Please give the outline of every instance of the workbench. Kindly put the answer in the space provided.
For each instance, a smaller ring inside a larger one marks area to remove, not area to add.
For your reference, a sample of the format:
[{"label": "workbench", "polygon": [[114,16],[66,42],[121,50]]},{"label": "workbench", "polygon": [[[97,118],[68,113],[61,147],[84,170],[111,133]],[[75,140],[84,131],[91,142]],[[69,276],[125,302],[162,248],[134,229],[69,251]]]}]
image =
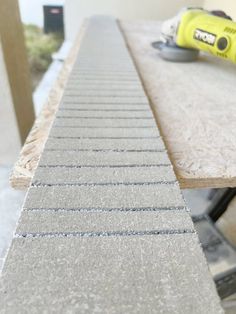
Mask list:
[{"label": "workbench", "polygon": [[[236,108],[235,104],[236,94],[236,66],[232,64],[208,55],[202,54],[199,60],[194,63],[169,63],[159,58],[158,52],[151,47],[152,42],[158,40],[160,33],[160,22],[131,22],[121,21],[120,25],[148,96],[153,111],[171,160],[181,188],[191,188],[216,187],[220,188],[236,186]],[[63,70],[51,92],[49,99],[37,120],[22,150],[20,157],[15,166],[11,179],[12,186],[17,189],[26,189],[29,185],[40,156],[50,128],[51,123],[63,92],[66,82],[80,45],[80,41],[83,31],[83,27],[69,57],[65,62]]]}]

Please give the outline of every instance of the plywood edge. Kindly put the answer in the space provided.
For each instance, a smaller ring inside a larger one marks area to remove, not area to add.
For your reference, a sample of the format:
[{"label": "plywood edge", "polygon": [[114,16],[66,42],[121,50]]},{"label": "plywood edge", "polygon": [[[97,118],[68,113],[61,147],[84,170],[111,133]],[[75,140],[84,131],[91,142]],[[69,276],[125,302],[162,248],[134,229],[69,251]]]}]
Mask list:
[{"label": "plywood edge", "polygon": [[70,72],[76,59],[84,33],[87,26],[87,20],[85,20],[81,28],[74,44],[55,83],[50,91],[48,99],[39,115],[35,121],[33,126],[22,148],[18,159],[15,164],[10,177],[10,183],[13,188],[19,190],[24,190],[28,188],[35,171],[49,133],[54,116],[62,97],[67,80]]},{"label": "plywood edge", "polygon": [[183,178],[178,178],[178,179],[180,186],[181,189],[192,189],[211,188],[216,188],[235,187],[236,185],[236,178],[229,179],[228,177],[227,179],[221,178],[217,178],[211,177],[213,178],[195,178],[197,179],[189,178],[191,179]]}]

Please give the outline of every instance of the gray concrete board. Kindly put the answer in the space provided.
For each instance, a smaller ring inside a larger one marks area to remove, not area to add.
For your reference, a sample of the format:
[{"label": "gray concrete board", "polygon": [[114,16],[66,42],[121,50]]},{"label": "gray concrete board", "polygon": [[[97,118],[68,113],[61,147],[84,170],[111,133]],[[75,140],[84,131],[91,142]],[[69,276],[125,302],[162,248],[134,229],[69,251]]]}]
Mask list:
[{"label": "gray concrete board", "polygon": [[50,136],[53,137],[73,137],[88,138],[93,137],[98,138],[96,137],[111,138],[117,137],[120,138],[139,138],[156,137],[160,136],[159,131],[157,128],[127,128],[129,129],[121,128],[66,128],[59,128],[55,127],[51,129]]},{"label": "gray concrete board", "polygon": [[66,96],[70,95],[86,97],[132,97],[144,97],[146,96],[144,91],[141,88],[136,90],[125,90],[119,89],[121,90],[116,90],[108,89],[110,90],[105,90],[101,88],[96,90],[80,88],[76,89],[78,90],[70,90],[68,91],[66,90],[64,95]]},{"label": "gray concrete board", "polygon": [[110,103],[119,104],[148,104],[148,101],[146,97],[118,97],[120,96],[115,97],[107,96],[108,97],[102,96],[103,97],[91,96],[70,96],[68,95],[63,97],[63,99],[66,103],[66,101],[75,102],[95,104],[99,103],[106,104],[112,104]]},{"label": "gray concrete board", "polygon": [[104,111],[100,111],[88,110],[84,111],[70,110],[58,110],[56,116],[59,117],[65,118],[69,117],[88,118],[102,118],[100,119],[109,118],[113,119],[117,118],[122,119],[132,118],[130,119],[139,118],[137,119],[142,118],[144,119],[149,118],[154,119],[152,112],[147,107],[146,111],[108,111],[110,110]]},{"label": "gray concrete board", "polygon": [[49,149],[60,150],[77,150],[81,149],[92,150],[122,150],[126,151],[131,150],[154,150],[161,151],[165,150],[165,148],[161,138],[156,138],[132,139],[134,138],[129,139],[117,138],[109,139],[103,138],[91,139],[81,138],[83,139],[71,138],[49,138],[46,143],[45,149],[51,150]]},{"label": "gray concrete board", "polygon": [[128,166],[131,167],[135,165],[143,166],[158,165],[170,165],[170,162],[168,158],[166,153],[158,152],[114,152],[110,151],[104,152],[96,152],[88,151],[90,152],[77,151],[44,151],[41,156],[39,163],[40,166],[55,166],[59,165],[64,166],[74,166],[78,167],[83,166],[96,166],[94,167],[103,166],[117,166],[124,167]]},{"label": "gray concrete board", "polygon": [[175,182],[176,180],[172,167],[135,167],[127,168],[129,167],[119,168],[62,168],[58,167],[52,168],[37,168],[32,182],[33,185],[68,185],[79,184],[83,185],[90,184],[133,184],[131,183],[139,184],[146,183],[169,182]]},{"label": "gray concrete board", "polygon": [[2,277],[0,292],[0,313],[8,314],[13,313],[100,313],[112,314],[119,313],[151,313],[170,314],[174,313],[183,314],[223,314],[217,294],[196,235],[188,234],[180,235],[163,235],[153,236],[149,235],[137,236],[83,237],[61,238],[56,237],[46,238],[15,239],[9,253]]},{"label": "gray concrete board", "polygon": [[190,231],[194,231],[193,223],[188,212],[182,210],[177,211],[143,212],[91,212],[67,212],[63,211],[59,212],[48,211],[24,211],[21,216],[17,229],[16,234],[26,236],[30,234],[34,235],[39,234],[51,234],[56,233],[61,234],[65,233],[66,234],[98,233],[105,234],[109,232],[117,233],[122,232],[148,232],[152,231],[159,232],[174,231],[179,232]]},{"label": "gray concrete board", "polygon": [[126,210],[133,210],[138,209],[142,210],[149,209],[154,209],[185,206],[185,203],[180,192],[178,185],[170,185],[161,184],[157,185],[124,185],[102,186],[63,186],[41,187],[34,187],[30,188],[24,206],[25,209],[49,209],[88,210],[92,209],[105,210],[111,210],[115,209]]},{"label": "gray concrete board", "polygon": [[85,110],[90,111],[88,110],[101,111],[109,110],[112,111],[135,111],[135,110],[139,111],[151,109],[150,108],[148,104],[90,104],[88,103],[84,104],[79,102],[75,103],[71,102],[71,103],[67,101],[68,102],[62,102],[59,107],[60,110]]}]

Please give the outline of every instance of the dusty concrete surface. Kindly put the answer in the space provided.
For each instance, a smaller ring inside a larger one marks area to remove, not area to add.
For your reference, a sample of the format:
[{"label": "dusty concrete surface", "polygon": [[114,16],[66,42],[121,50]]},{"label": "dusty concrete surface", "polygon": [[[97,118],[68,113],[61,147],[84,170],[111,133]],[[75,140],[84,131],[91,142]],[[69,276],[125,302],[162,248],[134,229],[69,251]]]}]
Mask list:
[{"label": "dusty concrete surface", "polygon": [[[67,312],[89,313],[93,312],[110,313],[207,313],[212,314],[223,313],[216,302],[211,282],[205,280],[209,273],[202,257],[196,234],[179,235],[141,236],[80,237],[64,238],[45,238],[15,239],[2,277],[5,293],[1,299],[0,307],[5,309],[5,313],[12,313],[16,311],[20,313],[37,313],[48,312],[52,313]],[[15,260],[23,261],[16,265]]]}]

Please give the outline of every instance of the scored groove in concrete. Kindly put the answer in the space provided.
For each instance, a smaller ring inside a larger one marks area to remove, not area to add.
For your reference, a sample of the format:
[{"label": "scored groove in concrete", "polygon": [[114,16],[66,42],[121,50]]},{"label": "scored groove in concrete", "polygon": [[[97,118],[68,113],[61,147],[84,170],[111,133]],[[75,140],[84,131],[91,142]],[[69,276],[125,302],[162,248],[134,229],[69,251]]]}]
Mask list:
[{"label": "scored groove in concrete", "polygon": [[92,110],[99,111],[97,110],[103,111],[107,110],[114,111],[132,111],[145,110],[149,109],[148,105],[131,104],[127,105],[107,104],[106,105],[102,104],[89,104],[73,103],[65,102],[67,103],[62,102],[60,106],[60,110],[84,110],[88,111]]},{"label": "scored groove in concrete", "polygon": [[[136,71],[135,67],[132,61],[127,61],[127,57],[119,60],[117,58],[117,63],[113,63],[106,55],[106,59],[102,56],[98,59],[93,54],[92,59],[89,60],[82,56],[80,51],[80,58],[74,66],[74,70],[70,73],[75,74],[82,73],[82,71],[85,75],[88,74],[93,74],[94,72],[102,74],[107,72],[110,76],[110,73],[118,73],[129,74],[129,73],[133,74],[137,74]],[[109,60],[111,62],[108,64]]]},{"label": "scored groove in concrete", "polygon": [[71,128],[67,127],[69,128],[53,128],[50,133],[51,138],[52,137],[71,137],[69,136],[76,137],[103,137],[110,138],[108,137],[115,138],[113,137],[126,138],[135,138],[135,137],[139,138],[156,137],[160,136],[159,132],[157,128],[146,128],[148,129],[135,128],[131,129],[131,128],[127,129],[121,128],[114,129],[110,128],[96,128],[98,129],[90,128]]},{"label": "scored groove in concrete", "polygon": [[101,150],[105,149],[110,150],[154,150],[161,151],[165,150],[164,144],[163,144],[162,140],[154,138],[149,138],[139,139],[135,138],[133,139],[115,138],[111,139],[111,138],[106,139],[106,138],[89,139],[81,138],[83,139],[71,138],[52,138],[50,137],[45,145],[45,149],[71,150],[82,149],[97,150]]},{"label": "scored groove in concrete", "polygon": [[66,98],[66,96],[80,96],[85,97],[83,96],[94,97],[92,96],[101,97],[145,97],[145,95],[144,91],[141,90],[141,91],[137,89],[137,90],[112,90],[113,89],[107,90],[94,90],[86,89],[88,90],[80,89],[78,90],[71,90],[64,94]]},{"label": "scored groove in concrete", "polygon": [[[192,224],[159,133],[153,134],[156,124],[143,89],[142,85],[117,24],[113,19],[101,17],[91,19],[87,28],[76,63],[68,81],[64,96],[26,199],[20,222],[7,258],[0,284],[0,312],[7,313],[91,313],[95,312],[106,313],[222,313],[217,295]],[[145,111],[138,110],[145,107]]]},{"label": "scored groove in concrete", "polygon": [[[87,74],[91,75],[95,74],[96,77],[97,73],[100,73],[102,77],[111,76],[111,74],[116,76],[117,78],[118,81],[123,72],[123,74],[124,77],[124,73],[134,73],[134,70],[131,71],[129,70],[124,69],[122,73],[117,70],[113,68],[110,68],[106,70],[97,69],[96,71],[96,67],[92,67],[89,69],[84,70],[81,66],[79,72],[81,76],[82,75],[88,76],[87,75]],[[70,80],[74,80],[72,79],[78,77],[78,75],[73,75],[73,72]],[[137,71],[134,76],[134,74],[132,74],[132,77],[136,77],[137,79]],[[83,74],[82,72],[83,70]]]},{"label": "scored groove in concrete", "polygon": [[[134,76],[130,77],[117,77],[115,74],[110,76],[96,76],[91,74],[91,76],[83,76],[85,75],[78,76],[74,76],[72,79],[77,82],[79,83],[82,80],[86,82],[97,80],[111,81],[112,83],[123,81],[135,83],[137,80],[138,82],[138,78]],[[100,98],[105,97],[103,98],[110,97],[108,96],[100,96]],[[127,96],[123,96],[121,95],[122,98],[124,98]],[[89,96],[92,97],[96,97],[94,96]],[[127,98],[130,98],[128,95]],[[112,98],[114,96],[110,96]],[[137,96],[136,96],[137,98],[139,97]],[[143,98],[145,97],[144,95]],[[115,95],[114,97],[116,97]],[[135,97],[134,95],[133,97]]]},{"label": "scored groove in concrete", "polygon": [[[100,80],[105,82],[110,79],[111,83],[123,81],[126,82],[139,82],[140,85],[140,82],[137,73],[135,74],[122,75],[118,75],[111,69],[107,74],[103,73],[99,74],[99,72],[90,71],[92,72],[90,73],[84,74],[80,74],[79,70],[77,75],[76,73],[70,75],[70,81],[82,81],[88,83],[88,81]],[[119,65],[122,66],[124,65]]]},{"label": "scored groove in concrete", "polygon": [[202,255],[197,236],[190,234],[182,235],[178,235],[101,237],[15,239],[10,250],[2,276],[0,308],[6,310],[2,313],[107,313],[111,314],[122,313],[138,314],[149,313],[224,314],[218,298],[205,261]]},{"label": "scored groove in concrete", "polygon": [[156,127],[156,123],[155,120],[151,119],[111,119],[107,118],[103,119],[95,119],[91,118],[87,119],[75,118],[56,118],[53,124],[53,126],[58,126],[62,127],[64,126],[77,127],[75,126],[84,127],[117,127],[121,128],[134,127]]},{"label": "scored groove in concrete", "polygon": [[60,209],[104,209],[108,210],[117,209],[133,210],[138,209],[147,209],[163,208],[184,207],[185,204],[181,194],[180,194],[178,185],[167,185],[159,184],[158,186],[154,185],[132,185],[102,186],[79,186],[81,187],[71,186],[33,187],[29,188],[28,196],[23,207],[26,209],[45,209],[49,208]]},{"label": "scored groove in concrete", "polygon": [[34,185],[45,185],[62,184],[66,185],[73,184],[119,184],[117,183],[130,184],[155,183],[160,182],[167,183],[171,182],[175,182],[176,180],[172,167],[136,167],[135,169],[126,167],[122,168],[59,168],[61,167],[53,168],[43,168],[39,167],[36,171],[32,183]]},{"label": "scored groove in concrete", "polygon": [[121,68],[123,72],[133,72],[134,68],[134,65],[132,61],[127,62],[127,58],[126,60],[118,60],[117,59],[115,63],[109,62],[111,63],[107,63],[110,61],[108,59],[104,60],[102,57],[98,59],[93,56],[93,58],[89,60],[85,58],[83,62],[82,60],[82,56],[80,56],[79,61],[76,62],[74,68],[78,71],[87,70],[85,71],[91,72],[95,69],[102,71],[108,71],[106,70],[113,71],[120,71]]},{"label": "scored groove in concrete", "polygon": [[110,167],[115,166],[126,167],[138,166],[163,165],[170,165],[170,162],[168,158],[166,153],[160,152],[114,152],[110,151],[104,152],[100,152],[66,151],[44,151],[39,162],[39,166],[79,166],[77,167],[86,166],[92,166],[97,167],[106,166]]},{"label": "scored groove in concrete", "polygon": [[132,63],[129,63],[129,67],[127,61],[124,68],[122,67],[118,67],[122,64],[119,63],[115,66],[114,64],[109,66],[106,66],[102,67],[93,63],[93,66],[90,65],[92,64],[84,63],[80,62],[75,65],[72,72],[70,73],[80,73],[84,74],[91,73],[101,73],[101,74],[114,72],[118,74],[124,74],[131,73],[137,75],[136,69]]},{"label": "scored groove in concrete", "polygon": [[120,96],[115,97],[107,96],[108,97],[102,96],[103,97],[88,96],[90,97],[82,96],[78,96],[68,95],[63,97],[64,101],[66,101],[75,102],[97,104],[95,103],[112,104],[148,104],[148,102],[146,98],[144,97],[118,97]]},{"label": "scored groove in concrete", "polygon": [[20,221],[16,233],[20,235],[47,233],[93,233],[98,232],[102,233],[111,232],[133,231],[140,232],[150,231],[150,230],[163,232],[166,230],[180,230],[188,232],[194,232],[194,229],[192,221],[189,215],[190,214],[183,210],[181,211],[144,212],[92,212],[66,212],[36,211],[32,212],[28,211],[24,211],[21,216]]},{"label": "scored groove in concrete", "polygon": [[92,111],[94,110],[88,111],[82,111],[64,110],[60,110],[58,111],[56,116],[64,118],[69,117],[73,117],[84,118],[82,117],[89,118],[103,118],[101,119],[108,118],[116,119],[117,118],[122,119],[126,119],[130,118],[132,119],[137,118],[141,118],[146,119],[144,118],[149,118],[153,119],[153,117],[152,113],[149,108],[149,110],[145,111],[108,111],[110,110],[104,111]]},{"label": "scored groove in concrete", "polygon": [[81,81],[79,84],[73,80],[71,80],[69,79],[67,83],[67,90],[81,89],[88,90],[90,87],[92,91],[93,90],[100,88],[102,88],[106,90],[110,89],[113,90],[127,90],[131,89],[132,90],[136,90],[142,88],[142,84],[139,82],[132,83],[124,82],[120,81],[116,83],[114,82],[106,82],[103,80],[99,80],[91,82],[85,81],[87,82]]},{"label": "scored groove in concrete", "polygon": [[111,93],[115,92],[116,93],[120,92],[125,93],[128,95],[129,92],[136,93],[137,91],[140,93],[139,89],[140,91],[141,86],[137,86],[137,84],[132,85],[124,84],[126,85],[114,84],[107,84],[107,85],[103,83],[104,84],[95,84],[91,85],[87,84],[80,84],[80,87],[78,88],[77,84],[73,84],[67,85],[67,94],[74,93],[77,95],[78,93],[80,94],[81,92],[85,95],[90,93],[101,92],[101,90],[105,93]]}]

